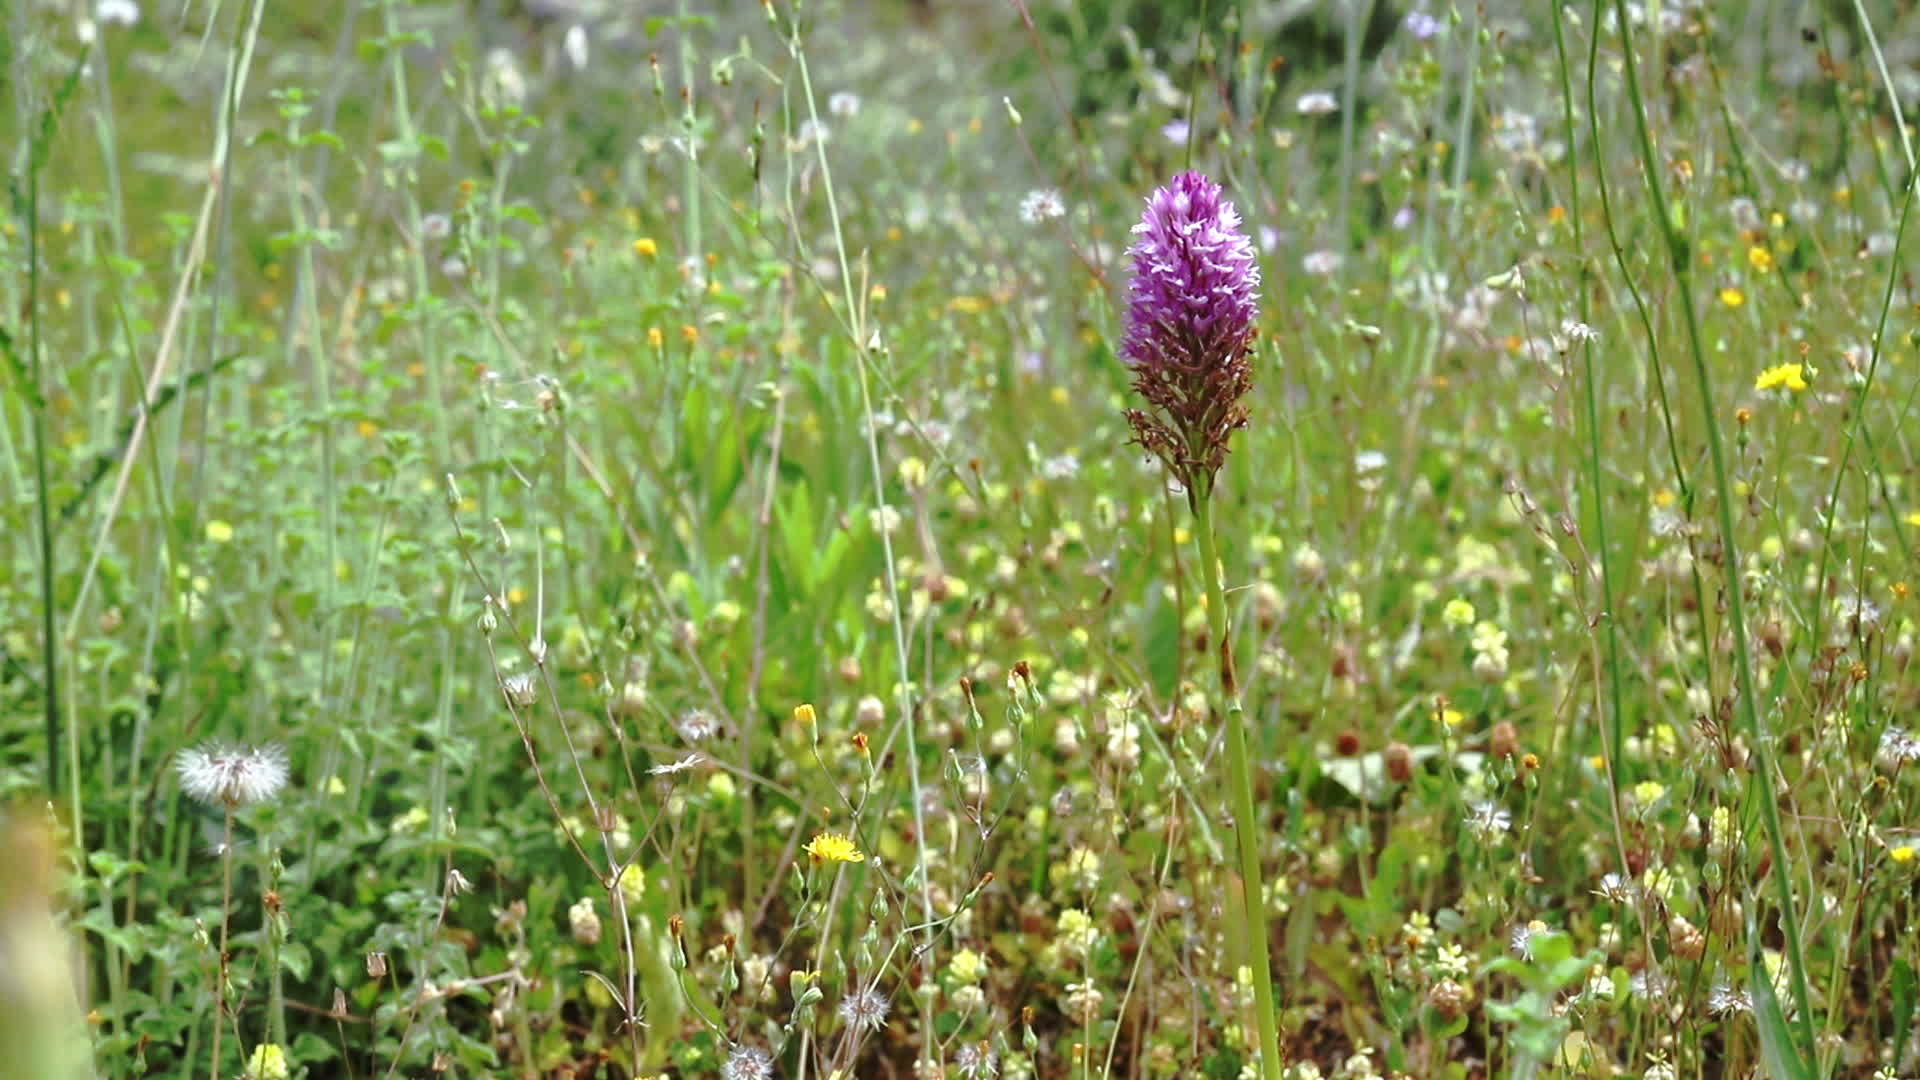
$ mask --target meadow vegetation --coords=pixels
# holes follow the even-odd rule
[[[1318,1078],[1916,1076],[1919,737],[1915,290],[1907,264],[1917,17],[1904,5],[1653,2],[1350,4],[790,1],[708,5],[345,0],[308,4],[14,0],[5,13],[9,202],[0,225],[7,579],[0,583],[0,800],[14,807],[0,896],[0,964],[60,987],[46,903],[68,936],[95,1073],[111,1077]],[[1188,168],[1214,178],[1239,212],[1261,276],[1245,415],[1211,488],[1191,500],[1130,422],[1129,249],[1147,197]],[[1236,814],[1229,724],[1244,716],[1252,803]],[[59,1022],[26,1021],[7,1040],[58,1040]],[[1254,992],[1270,956],[1273,1009]]]

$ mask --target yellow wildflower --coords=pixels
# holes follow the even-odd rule
[[[248,1062],[244,1074],[250,1080],[287,1080],[290,1074],[290,1069],[284,1049],[277,1043],[265,1043],[256,1047]]]
[[[1727,308],[1737,308],[1745,304],[1745,296],[1743,291],[1737,287],[1728,286],[1722,288],[1719,293],[1720,300]]]
[[[1762,273],[1770,272],[1774,265],[1774,259],[1772,253],[1767,249],[1757,245],[1749,248],[1747,254],[1748,262],[1753,269]]]
[[[629,904],[639,904],[644,897],[646,886],[645,872],[636,863],[630,863],[622,871],[617,881],[617,886],[624,900]]]
[[[839,862],[852,863],[863,862],[866,857],[847,836],[835,833],[819,833],[803,848],[816,862]]]
[[[1790,391],[1799,391],[1808,388],[1803,376],[1804,368],[1800,363],[1787,363],[1774,366],[1765,370],[1756,378],[1754,387],[1757,392],[1782,387]]]

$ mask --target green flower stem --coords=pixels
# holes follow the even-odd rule
[[[1209,641],[1219,652],[1221,690],[1226,702],[1228,775],[1232,793],[1240,866],[1240,871],[1261,1052],[1261,1076],[1274,1080],[1281,1076],[1277,1016],[1274,998],[1259,850],[1260,824],[1255,810],[1245,721],[1233,665],[1233,654],[1228,632],[1225,592],[1222,585],[1210,505],[1210,492],[1196,492],[1192,501],[1210,625]]]

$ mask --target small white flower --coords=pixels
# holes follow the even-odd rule
[[[1637,892],[1637,886],[1629,879],[1617,872],[1610,872],[1602,877],[1599,887],[1595,891],[1596,895],[1613,903],[1623,904],[1633,902]]]
[[[1515,926],[1510,935],[1510,948],[1515,955],[1523,959],[1532,960],[1534,942],[1539,938],[1552,932],[1544,922],[1539,920],[1532,920],[1526,923]]]
[[[1052,188],[1040,188],[1028,192],[1020,204],[1019,215],[1023,222],[1030,225],[1039,224],[1045,221],[1062,217],[1067,212],[1060,191]]]
[[[1049,479],[1069,479],[1077,475],[1081,466],[1078,457],[1072,454],[1063,454],[1045,459],[1041,465],[1042,475]]]
[[[1176,119],[1163,126],[1160,133],[1168,142],[1180,145],[1184,145],[1188,140],[1191,132],[1190,125],[1185,119]]]
[[[843,90],[830,95],[828,102],[828,110],[833,116],[845,118],[851,117],[859,113],[862,105],[862,100],[859,95],[853,92]]]
[[[675,722],[676,729],[683,739],[689,742],[702,742],[717,733],[718,725],[712,715],[704,709],[694,708],[682,714]]]
[[[1365,475],[1375,473],[1383,469],[1387,463],[1387,458],[1385,454],[1376,450],[1365,450],[1357,453],[1354,458],[1354,465],[1356,472]]]
[[[1723,982],[1713,987],[1708,996],[1708,1010],[1715,1015],[1724,1015],[1728,1013],[1752,1013],[1753,1004],[1750,994],[1745,990]]]
[[[570,63],[577,69],[585,69],[589,61],[589,39],[584,25],[575,24],[568,29],[563,40],[563,49]]]
[[[998,1054],[987,1042],[970,1042],[962,1045],[956,1054],[955,1067],[960,1074],[970,1080],[994,1076],[998,1073]]]
[[[1881,736],[1876,757],[1882,768],[1895,769],[1904,764],[1920,760],[1920,740],[1901,727],[1891,726]]]
[[[1317,276],[1328,276],[1337,273],[1344,259],[1340,253],[1328,250],[1319,250],[1307,254],[1302,261],[1302,268],[1306,273]]]
[[[721,1070],[722,1080],[770,1080],[773,1074],[772,1060],[766,1051],[758,1047],[739,1045],[733,1048]]]
[[[890,1007],[889,1000],[872,985],[854,990],[841,1000],[837,1010],[838,1015],[850,1028],[866,1031],[874,1031],[884,1026]]]
[[[1508,831],[1512,823],[1511,813],[1490,800],[1483,800],[1471,804],[1465,819],[1466,827],[1482,840],[1492,839]]]
[[[98,0],[94,9],[94,17],[97,23],[129,27],[137,24],[141,17],[140,6],[133,0]]]
[[[810,146],[815,142],[825,142],[831,133],[826,126],[810,119],[802,122],[796,130],[793,139],[794,149],[801,149]]]
[[[283,788],[288,777],[288,764],[284,750],[272,744],[252,748],[214,743],[187,750],[179,755],[176,766],[183,788],[189,796],[201,802],[235,808],[272,799]]]
[[[1568,318],[1562,322],[1560,332],[1562,338],[1573,344],[1583,344],[1595,341],[1598,337],[1597,331],[1589,325],[1576,319]]]
[[[532,706],[537,701],[537,686],[532,672],[522,672],[506,677],[502,682],[502,690],[510,705],[516,708],[524,708]]]
[[[673,775],[690,769],[704,761],[703,755],[695,753],[675,761],[652,766],[649,770],[649,775],[657,777]]]
[[[1337,111],[1339,107],[1338,101],[1333,93],[1325,91],[1314,91],[1301,96],[1296,103],[1296,111],[1301,115],[1325,115]]]
[[[1633,975],[1629,982],[1629,990],[1634,997],[1644,1001],[1655,1002],[1663,1001],[1674,988],[1675,980],[1670,976],[1656,969],[1649,968]]]

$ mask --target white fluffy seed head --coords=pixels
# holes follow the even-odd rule
[[[209,743],[181,752],[175,765],[184,791],[196,800],[212,805],[234,808],[266,801],[277,795],[288,780],[288,764],[285,752],[281,747],[271,744],[254,747],[216,743]]]

